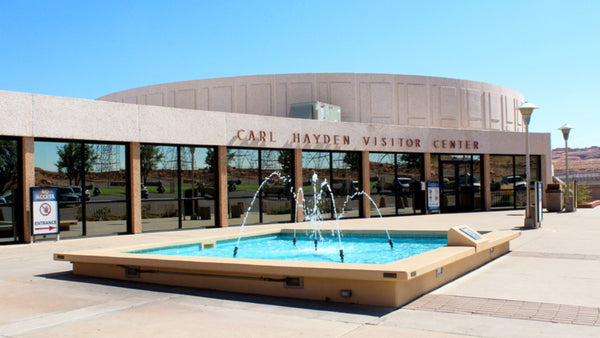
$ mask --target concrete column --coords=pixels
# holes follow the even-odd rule
[[[359,174],[359,185],[361,190],[370,196],[370,170],[369,151],[363,151],[360,153]],[[359,216],[363,218],[367,218],[371,217],[371,203],[367,195],[363,194],[364,195],[360,195]]]
[[[481,196],[483,200],[482,203],[483,210],[491,210],[491,200],[492,202],[491,193],[491,171],[490,154],[484,154],[482,158],[482,182],[483,186],[481,186],[482,191],[481,192],[482,196]]]
[[[215,184],[216,192],[216,204],[215,209],[216,226],[221,227],[228,227],[228,201],[227,178],[227,169],[228,165],[227,160],[227,146],[217,146],[215,158],[216,162],[215,166],[216,170],[216,180]]]
[[[431,163],[431,153],[424,153],[423,156],[423,179],[425,182],[430,181],[432,180]]]
[[[140,151],[140,142],[130,142],[127,146],[127,162],[129,170],[128,180],[129,184],[128,188],[129,200],[127,205],[128,223],[128,232],[134,234],[141,233],[143,229],[142,228],[141,194],[141,174]]]
[[[304,199],[301,191],[303,179],[302,174],[302,149],[293,149],[292,152],[291,164],[293,184],[296,196],[296,200],[300,202]],[[296,222],[304,222],[303,211],[303,206],[299,206],[296,211],[296,201],[292,200],[291,210],[292,214],[292,218],[297,217]]]
[[[20,203],[22,207],[20,210],[19,215],[15,215],[17,220],[23,220],[17,225],[22,227],[19,232],[23,235],[21,240],[25,243],[31,243],[32,238],[31,233],[31,220],[30,216],[31,212],[30,206],[31,202],[30,199],[29,188],[35,186],[34,150],[34,137],[22,137],[20,141],[21,147],[20,151],[22,183],[19,188],[18,200],[13,201],[16,203]]]

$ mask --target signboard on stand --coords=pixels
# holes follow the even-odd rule
[[[31,203],[32,235],[35,236],[59,234],[59,221],[58,198],[58,188],[46,188],[34,187],[30,189]]]
[[[428,206],[428,210],[439,210],[440,208],[440,195],[439,182],[430,181],[428,182],[427,183],[427,192]]]

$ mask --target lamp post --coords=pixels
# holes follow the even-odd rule
[[[566,175],[566,199],[565,212],[569,212],[573,211],[573,202],[570,197],[569,181],[568,152],[568,148],[567,143],[570,130],[574,128],[568,124],[564,124],[564,125],[558,129],[562,132],[565,143],[565,161],[566,167],[565,171]]]
[[[526,102],[517,107],[520,112],[523,118],[525,124],[526,132],[526,214],[524,222],[524,226],[529,228],[534,226],[533,218],[536,215],[531,215],[530,210],[530,203],[531,205],[530,196],[530,156],[529,135],[528,128],[530,120],[532,114],[534,109],[538,109],[540,107],[528,102]]]

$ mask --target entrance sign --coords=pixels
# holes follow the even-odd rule
[[[35,236],[39,235],[58,234],[59,232],[58,192],[58,188],[43,188],[35,187],[31,189],[31,194],[30,194],[32,203],[31,207],[32,229],[32,235]]]
[[[440,208],[440,203],[439,182],[435,182],[429,181],[427,184],[428,207],[428,210],[439,210]]]

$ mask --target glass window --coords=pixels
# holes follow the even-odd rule
[[[304,213],[313,214],[322,213],[324,218],[332,218],[332,212],[331,195],[327,187],[321,188],[321,183],[325,180],[331,183],[331,157],[329,152],[324,152],[302,151],[302,175],[304,199]],[[313,183],[312,178],[316,173],[317,182]]]
[[[396,177],[395,160],[395,153],[369,153],[370,173],[370,184],[371,196],[373,200],[377,205],[376,209],[374,205],[371,206],[371,217],[378,217],[377,209],[382,215],[396,215],[395,205],[396,203],[395,194],[392,188],[392,183]]]
[[[200,147],[180,147],[181,165],[181,177],[183,212],[182,228],[186,228],[214,226],[215,222],[215,196],[214,148]]]
[[[524,208],[526,204],[527,182],[528,176],[526,173],[526,156],[520,155],[515,157],[515,175],[513,179],[513,188],[515,192],[515,200],[517,208]]]
[[[16,195],[19,184],[18,175],[18,145],[16,140],[4,139],[0,139],[0,242],[13,242],[19,240],[19,232],[17,228],[17,224],[16,217],[17,213],[15,209],[17,200]]]
[[[61,236],[66,237],[93,234],[123,233],[127,231],[127,210],[125,145],[112,144],[96,144],[76,142],[51,142],[37,141],[35,145],[35,184],[44,187],[57,187],[59,196],[59,212]]]
[[[424,207],[424,196],[421,190],[420,182],[423,178],[422,168],[423,158],[423,154],[407,153],[372,153],[369,155],[371,168],[371,192],[374,202],[377,203],[382,215],[394,215],[413,214],[417,212],[422,212]],[[372,206],[372,217],[379,216]]]
[[[214,148],[210,147],[178,146],[166,146],[143,144],[140,148],[140,161],[142,181],[142,214],[144,231],[215,226],[215,196]]]
[[[420,182],[422,178],[422,161],[423,155],[414,153],[404,153],[400,154],[396,154],[396,176],[392,182],[392,189],[396,197],[396,209],[398,215],[405,214],[412,214],[423,211],[425,198],[421,191]]]
[[[483,204],[482,193],[483,186],[482,177],[482,163],[480,155],[473,155],[472,158],[473,171],[472,174],[472,182],[468,182],[472,184],[472,188],[474,192],[474,210],[483,210],[484,206]]]
[[[256,199],[259,183],[259,150],[251,149],[229,148],[227,153],[228,161],[227,173],[228,181],[228,195],[229,225],[242,224],[245,219],[247,224],[253,224],[260,223],[260,201]]]
[[[77,183],[73,185],[76,192],[85,208],[86,230],[87,234],[127,233],[127,178],[125,154],[125,146],[113,144],[80,144],[85,154],[84,178],[80,190]]]
[[[438,182],[439,182],[440,179],[439,174],[440,156],[436,154],[431,154],[430,157],[430,177],[426,179],[429,181]]]
[[[146,231],[172,229],[178,228],[179,221],[178,192],[178,148],[175,146],[163,146],[147,144],[142,144],[140,147],[141,196],[142,200],[142,230]]]
[[[534,181],[541,181],[541,169],[540,167],[541,159],[539,155],[530,155],[530,166],[532,183]]]
[[[345,218],[359,217],[359,202],[360,198],[356,194],[361,190],[359,186],[359,168],[360,154],[357,152],[331,152],[332,166],[330,184],[333,191],[334,197],[335,210],[338,216]]]
[[[324,219],[338,217],[350,218],[359,216],[359,197],[354,194],[360,191],[359,182],[359,166],[360,154],[356,152],[318,152],[306,151],[302,153],[303,169],[303,189],[305,196],[305,213],[321,214]],[[316,173],[317,183],[311,180]],[[335,199],[331,200],[333,195]]]
[[[61,237],[79,236],[84,235],[81,198],[73,192],[72,186],[81,186],[81,143],[44,142],[34,142],[35,152],[34,156],[35,178],[35,185],[42,187],[58,187],[60,230]]]
[[[525,208],[527,179],[526,168],[526,156],[520,155],[490,155],[491,181],[492,209],[505,208]],[[530,156],[531,174],[531,181],[541,180],[539,164],[540,160],[540,156]]]
[[[291,178],[291,159],[292,153],[288,150],[260,150],[261,162],[261,179],[260,184],[263,184],[261,197],[262,223],[287,222],[292,221],[293,209],[295,205],[292,192],[293,190]],[[263,183],[266,178],[269,181]]]

